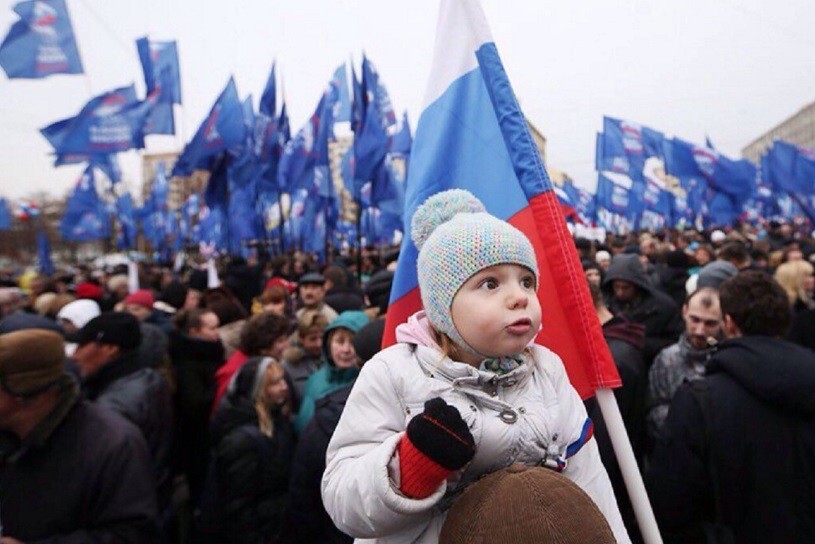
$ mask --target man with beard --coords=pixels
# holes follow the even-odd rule
[[[662,350],[657,356],[649,372],[647,426],[649,439],[655,440],[660,437],[672,398],[683,381],[697,379],[704,375],[706,363],[722,335],[722,315],[719,302],[718,292],[714,288],[706,287],[696,291],[688,297],[682,308],[682,316],[685,323],[685,329],[678,342]]]

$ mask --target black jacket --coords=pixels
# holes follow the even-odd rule
[[[603,325],[603,333],[622,381],[622,387],[615,389],[614,393],[636,458],[641,461],[645,431],[644,423],[647,376],[642,352],[644,344],[644,326],[621,317],[615,317]],[[599,405],[594,397],[585,402],[588,414],[594,423],[594,433],[602,459],[618,501],[618,505],[627,529],[633,539],[639,530],[621,473]]]
[[[715,521],[729,528],[739,543],[796,542],[815,542],[815,368],[815,354],[804,348],[782,340],[753,336],[724,342],[711,360],[706,378],[685,383],[674,396],[666,424],[666,438],[657,444],[648,479],[653,507],[664,534],[684,536],[694,542],[703,523]]]
[[[128,543],[137,544],[158,542],[155,491],[152,478],[152,464],[144,440],[136,428],[117,414],[79,399],[78,388],[72,378],[64,378],[59,404],[22,443],[12,434],[0,432],[0,513],[4,535],[29,543],[42,542],[57,544],[111,543]]]
[[[213,460],[216,496],[214,516],[216,520],[217,543],[227,543],[256,544],[270,542],[280,529],[285,505],[289,471],[295,444],[293,427],[286,415],[274,415],[274,433],[272,437],[265,436],[259,428],[258,417],[252,402],[246,398],[236,399],[228,394],[223,399],[214,416],[212,424]]]
[[[156,480],[159,491],[163,498],[160,502],[164,505],[166,501],[165,491],[170,478],[170,468],[172,451],[174,422],[171,396],[166,381],[154,368],[144,368],[139,358],[139,352],[135,350],[123,354],[115,360],[109,362],[84,381],[83,390],[87,399],[98,405],[115,411],[138,427],[147,442],[155,467]]]
[[[289,500],[286,510],[284,533],[280,544],[351,544],[353,539],[336,528],[324,508],[321,497],[321,479],[326,467],[326,453],[329,442],[339,420],[353,386],[349,385],[325,396],[317,401],[314,417],[304,429],[300,438],[292,466],[289,488]]]
[[[210,341],[193,338],[174,330],[171,334],[171,355],[176,378],[176,433],[177,457],[179,468],[187,477],[193,502],[197,501],[205,477],[210,444],[209,439],[209,429],[211,408],[215,394],[214,374],[224,361],[224,348],[220,340]]]
[[[675,343],[684,329],[680,309],[668,295],[656,289],[646,275],[637,255],[617,255],[612,261],[603,283],[603,289],[608,301],[609,310],[616,315],[622,315],[635,322],[645,325],[645,342],[644,355],[646,364],[650,365],[657,353],[670,344]],[[613,280],[626,280],[638,288],[638,296],[634,301],[622,303],[613,296]]]

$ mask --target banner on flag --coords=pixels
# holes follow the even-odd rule
[[[21,19],[14,23],[0,46],[0,64],[9,78],[39,79],[55,74],[82,74],[83,70],[66,5],[64,0],[30,0],[17,3],[14,10]]]

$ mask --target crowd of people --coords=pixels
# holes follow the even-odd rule
[[[0,542],[337,543],[392,534],[400,542],[431,542],[438,537],[444,516],[461,492],[483,476],[516,462],[552,468],[580,486],[600,509],[617,541],[641,540],[599,406],[592,398],[582,403],[566,381],[557,355],[528,341],[536,334],[534,311],[509,326],[518,348],[490,334],[491,291],[517,281],[522,311],[532,304],[538,273],[531,247],[493,218],[466,223],[461,213],[420,235],[419,278],[425,310],[397,331],[398,347],[380,350],[398,250],[335,254],[325,266],[306,254],[226,259],[219,263],[220,286],[209,288],[206,266],[139,265],[139,289],[129,280],[127,267],[68,266],[50,277],[6,269],[0,283]],[[665,542],[812,542],[815,535],[815,239],[788,224],[771,224],[764,230],[671,231],[613,236],[604,241],[574,240],[600,324],[623,383],[615,394]],[[542,438],[539,429],[513,424],[539,417],[570,436]],[[527,389],[513,397],[516,380]],[[542,412],[560,410],[553,420]]]

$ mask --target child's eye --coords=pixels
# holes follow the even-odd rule
[[[530,276],[522,279],[521,283],[524,288],[530,289],[534,288],[535,283],[533,278]]]
[[[490,278],[483,280],[480,287],[489,290],[493,290],[497,288],[498,287],[498,283],[495,279],[491,278]]]

